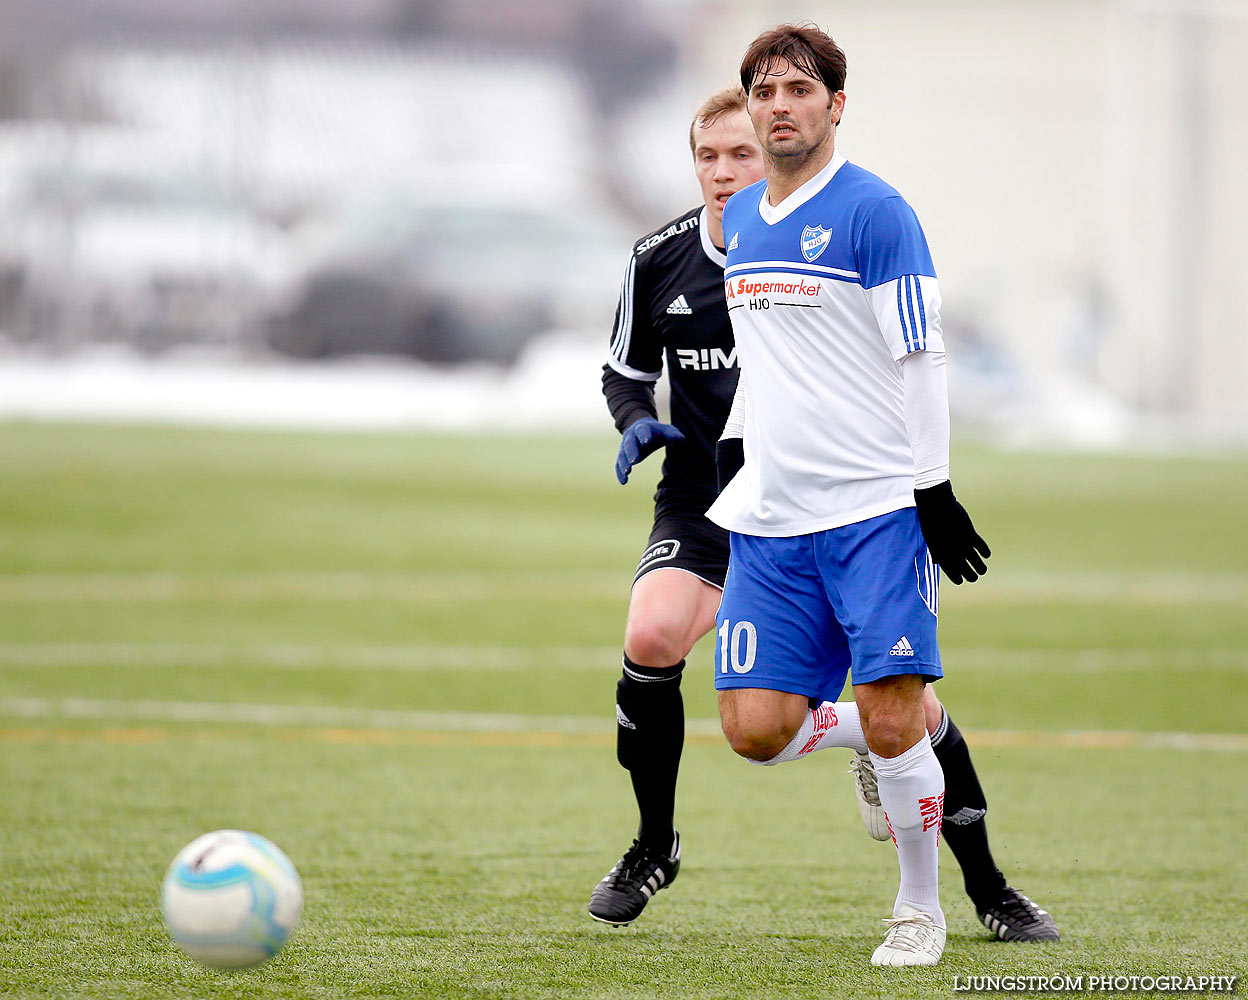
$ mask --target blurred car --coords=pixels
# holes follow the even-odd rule
[[[6,213],[10,257],[19,263],[23,279],[25,339],[70,338],[67,342],[128,343],[153,352],[180,344],[233,344],[243,340],[256,321],[253,312],[284,237],[279,229],[201,178],[186,175],[153,177],[131,169],[76,165],[70,169],[37,167],[27,172],[19,195]]]
[[[331,218],[312,221],[291,236],[301,258],[274,302],[268,339],[271,347],[290,356],[313,358],[347,354],[395,354],[440,364],[480,361],[509,366],[532,338],[551,329],[608,331],[629,239],[622,227],[606,217],[583,211],[554,211],[511,204],[434,204],[394,201],[341,211]]]

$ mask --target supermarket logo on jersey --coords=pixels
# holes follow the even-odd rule
[[[734,300],[739,296],[750,297],[762,295],[787,295],[814,298],[819,296],[822,287],[815,278],[808,284],[803,277],[795,280],[755,281],[752,276],[727,280],[725,284],[725,295],[727,300]]]
[[[812,227],[808,226],[803,229],[801,237],[801,247],[803,255],[807,262],[812,262],[820,256],[830,243],[832,230],[825,230],[822,226]]]

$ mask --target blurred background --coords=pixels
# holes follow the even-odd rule
[[[814,19],[848,51],[848,108],[838,147],[898,187],[920,212],[940,270],[958,419],[1008,443],[1140,448],[1243,445],[1248,425],[1248,254],[1242,249],[1248,194],[1240,166],[1248,149],[1248,4],[1239,0],[1089,0],[838,3],[746,0],[224,0],[0,0],[0,415],[381,427],[603,426],[597,374],[630,241],[699,201],[685,140],[691,112],[708,93],[733,82],[740,55],[759,30],[786,19]]]

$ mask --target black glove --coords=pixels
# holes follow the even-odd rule
[[[635,421],[624,431],[615,466],[617,478],[622,485],[627,483],[632,467],[659,448],[669,443],[684,440],[684,434],[673,425],[662,423],[650,417],[644,417]]]
[[[986,572],[985,559],[991,555],[990,547],[976,531],[967,512],[955,498],[949,480],[931,487],[916,489],[914,493],[921,530],[932,558],[952,583],[973,582]]]
[[[715,453],[718,492],[722,493],[724,489],[742,467],[744,463],[743,444],[743,438],[720,439],[716,444]]]

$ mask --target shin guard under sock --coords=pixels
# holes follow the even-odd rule
[[[941,812],[944,793],[944,778],[926,733],[917,743],[897,757],[883,758],[873,752],[869,755],[877,773],[879,794],[898,853],[900,869],[900,886],[893,913],[905,903],[931,914],[940,926],[945,926],[939,900],[938,861]]]

